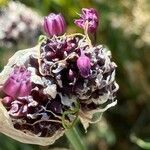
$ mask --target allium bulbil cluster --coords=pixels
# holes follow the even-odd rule
[[[77,119],[80,118],[81,122],[85,128],[89,125],[89,123],[95,122],[100,119],[93,120],[95,113],[102,113],[116,104],[116,92],[118,89],[118,85],[115,80],[115,71],[117,66],[111,59],[111,52],[101,45],[93,46],[89,40],[88,34],[90,32],[96,32],[99,20],[97,11],[93,8],[87,9],[83,8],[80,16],[81,17],[74,22],[86,32],[89,32],[85,35],[80,33],[70,34],[71,35],[65,34],[66,26],[65,20],[61,14],[56,14],[52,13],[44,19],[44,30],[47,36],[43,36],[37,46],[33,48],[19,51],[11,58],[0,75],[1,79],[0,78],[2,101],[1,99],[2,105],[0,106],[7,114],[7,118],[9,121],[6,126],[10,125],[13,132],[16,131],[26,136],[26,138],[19,139],[19,135],[9,135],[10,132],[4,129],[3,127],[1,132],[11,137],[23,142],[28,143],[43,145],[51,144],[63,134],[65,130],[73,127]],[[5,117],[5,113],[1,112],[1,116]],[[30,140],[32,136],[32,141]]]

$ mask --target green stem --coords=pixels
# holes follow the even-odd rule
[[[85,145],[84,145],[82,140],[77,131],[75,128],[75,127],[70,128],[72,129],[67,129],[65,133],[66,135],[66,136],[72,145],[74,149],[75,150],[86,150]]]
[[[133,142],[143,149],[148,149],[149,150],[150,148],[150,142],[143,141],[143,140],[137,137],[136,136],[135,134],[131,134],[130,137],[131,141]]]
[[[87,41],[88,42],[90,47],[92,47],[92,44],[88,34],[88,21],[86,21],[85,24],[84,33],[86,37]]]

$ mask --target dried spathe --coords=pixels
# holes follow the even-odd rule
[[[10,104],[13,105],[8,98],[7,103],[4,102],[4,99],[2,99],[0,103],[0,132],[1,132],[14,139],[24,143],[34,144],[43,145],[48,145],[54,143],[56,139],[63,135],[64,131],[62,128],[59,129],[54,132],[56,133],[48,137],[40,137],[29,130],[21,130],[21,131],[16,128],[15,127],[15,123],[22,123],[20,124],[27,122],[23,119],[20,119],[25,117],[19,115],[19,112],[15,118],[12,114],[12,111],[10,111],[10,107],[6,107],[6,104]],[[35,58],[38,56],[38,50],[37,52],[38,47],[34,47],[34,48],[18,51],[15,55],[11,57],[8,63],[0,74],[0,85],[3,86],[7,79],[14,69],[14,64],[18,65],[16,66],[21,66],[26,63],[27,63],[27,61],[31,56]],[[32,70],[32,82],[40,85],[41,84],[42,86],[42,81],[39,80],[41,80],[40,77],[35,74],[34,69],[30,67],[30,70]],[[37,103],[33,101],[28,105],[29,107],[37,105]],[[32,117],[29,115],[28,113],[29,117]]]

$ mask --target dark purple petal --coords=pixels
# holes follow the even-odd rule
[[[68,76],[69,80],[73,81],[75,76],[73,71],[70,69],[69,68]]]

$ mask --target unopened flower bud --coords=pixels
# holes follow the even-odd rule
[[[74,72],[70,69],[69,68],[68,76],[69,80],[73,81],[74,79]]]
[[[29,95],[32,87],[30,80],[31,73],[23,67],[16,67],[13,72],[6,81],[3,86],[3,89],[4,93],[8,95],[8,96],[15,97],[21,97]]]
[[[96,10],[92,8],[86,9],[88,8],[83,8],[82,10],[82,14],[80,15],[80,19],[76,19],[74,22],[75,24],[81,28],[85,29],[87,25],[87,30],[92,33],[95,32],[96,32],[96,30],[98,26],[99,21],[98,16],[98,14]]]
[[[44,30],[47,34],[47,35],[51,37],[51,36],[56,35],[61,35],[65,32],[66,24],[64,18],[61,14],[57,14],[51,13],[46,17],[45,16],[44,23]]]
[[[2,99],[2,103],[7,107],[9,107],[10,106],[12,101],[13,101],[13,98],[9,96],[7,96]]]
[[[90,74],[90,70],[91,66],[89,57],[88,57],[83,54],[81,54],[81,55],[77,60],[77,66],[79,70],[82,77],[87,78]]]

